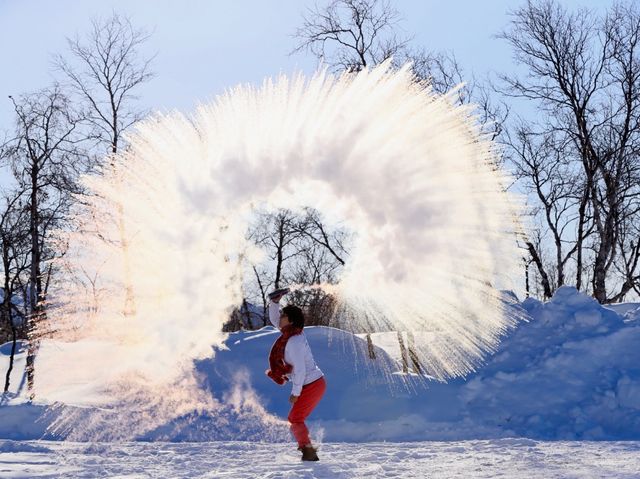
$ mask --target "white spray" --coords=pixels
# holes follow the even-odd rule
[[[427,85],[415,83],[408,66],[396,72],[384,66],[334,78],[322,72],[310,79],[300,76],[268,80],[260,87],[238,86],[188,117],[181,114],[157,115],[140,125],[127,150],[114,158],[114,166],[102,176],[87,177],[85,183],[93,195],[76,213],[77,231],[65,237],[70,249],[64,260],[65,278],[51,294],[61,304],[50,320],[56,338],[42,360],[39,387],[41,396],[64,400],[56,391],[72,391],[76,401],[93,404],[110,401],[108,392],[122,396],[122,384],[143,384],[150,389],[188,382],[194,360],[208,356],[226,339],[220,328],[241,300],[243,263],[259,257],[244,237],[255,205],[293,208],[309,206],[321,211],[327,221],[344,223],[357,235],[339,283],[326,288],[338,300],[334,323],[345,329],[364,331],[412,331],[417,352],[431,375],[441,379],[467,374],[496,346],[501,335],[518,320],[506,313],[496,286],[511,278],[521,259],[514,236],[518,206],[505,190],[505,178],[497,166],[495,146],[482,136],[469,107],[454,106],[452,98],[435,95]],[[123,314],[127,288],[134,294],[135,312]],[[195,394],[190,397],[194,407],[215,407],[214,403]],[[73,365],[73,375],[56,374],[65,364]]]

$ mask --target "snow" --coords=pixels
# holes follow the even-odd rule
[[[24,374],[26,363],[26,344],[18,340],[17,344],[13,367],[10,377],[11,388],[10,389],[11,395],[22,394],[26,399],[26,378]],[[9,342],[4,344],[0,345],[0,372],[2,379],[2,384],[4,387],[4,382],[9,366],[12,343]],[[5,397],[0,402],[0,406],[5,403]]]
[[[640,322],[636,319],[637,307],[608,308],[566,286],[545,303],[530,298],[516,306],[531,317],[507,335],[485,364],[469,377],[442,383],[414,374],[402,374],[396,332],[373,334],[376,360],[370,358],[365,339],[334,328],[312,327],[304,329],[317,361],[327,376],[328,392],[309,420],[312,436],[321,448],[322,465],[301,465],[291,447],[286,418],[290,385],[278,387],[264,375],[269,348],[279,333],[272,328],[230,334],[222,348],[209,358],[194,362],[201,393],[212,398],[218,409],[185,411],[164,422],[157,420],[143,430],[132,428],[118,437],[152,442],[100,443],[90,433],[116,426],[92,422],[93,429],[83,430],[84,421],[91,422],[93,408],[50,403],[42,399],[29,404],[24,383],[24,349],[21,344],[12,379],[11,393],[4,396],[0,408],[0,477],[52,477],[52,470],[68,471],[74,477],[158,477],[215,477],[223,473],[236,477],[252,477],[258,470],[263,477],[399,477],[410,472],[415,477],[522,477],[534,471],[545,477],[640,477]],[[86,443],[36,441],[70,437],[47,429],[59,411],[79,410],[75,436],[85,439]],[[0,369],[8,365],[8,345],[0,347]],[[67,391],[59,391],[55,397],[69,397],[78,385]],[[48,348],[43,346],[38,361],[46,363]]]
[[[216,478],[223,477],[252,479],[257,478],[397,478],[418,477],[434,479],[455,477],[529,479],[533,477],[556,478],[638,478],[640,465],[640,442],[540,442],[524,439],[501,439],[486,441],[345,444],[341,443],[324,444],[319,452],[321,461],[317,463],[302,463],[297,452],[291,445],[241,442],[171,443],[83,443],[38,441],[22,442],[0,441],[0,477],[18,479],[71,477],[76,478]]]
[[[640,322],[628,320],[628,308],[623,317],[570,287],[563,287],[546,303],[527,298],[519,307],[530,315],[530,320],[505,337],[496,351],[479,370],[465,378],[443,383],[400,373],[397,332],[372,334],[377,359],[369,358],[365,339],[340,330],[323,327],[308,327],[305,331],[317,361],[327,377],[329,391],[312,416],[310,423],[314,435],[326,442],[352,442],[491,439],[509,437],[525,437],[541,440],[640,440]],[[261,437],[276,441],[289,441],[286,421],[290,386],[278,387],[264,375],[267,354],[278,333],[269,326],[258,331],[242,331],[229,335],[224,347],[209,358],[195,362],[196,375],[199,379],[201,391],[215,399],[218,409],[185,412],[155,423],[144,430],[132,430],[129,439],[177,441],[254,440]],[[60,439],[66,436],[46,430],[58,411],[48,408],[53,402],[76,395],[83,385],[71,382],[69,390],[52,393],[32,405],[27,402],[24,380],[24,354],[23,350],[18,356],[12,381],[13,389],[0,408],[0,438],[23,439]],[[82,432],[82,424],[77,424],[75,439],[96,440]],[[47,347],[42,347],[38,362],[46,364]],[[1,350],[3,359],[8,356],[6,344]],[[69,399],[65,404],[82,405]]]
[[[606,305],[605,308],[610,309],[622,316],[625,316],[636,312],[640,312],[640,303],[634,302],[630,302],[628,303],[621,303]]]

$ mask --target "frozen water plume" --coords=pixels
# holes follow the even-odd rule
[[[113,158],[103,175],[84,178],[90,194],[74,214],[75,232],[62,236],[69,250],[59,266],[66,271],[51,296],[57,302],[46,327],[52,331],[42,345],[37,387],[39,396],[78,406],[73,414],[82,415],[89,404],[96,413],[83,423],[100,438],[100,421],[122,421],[124,435],[149,429],[188,411],[213,410],[221,405],[199,389],[192,362],[208,356],[226,339],[221,329],[232,308],[242,302],[241,287],[247,263],[261,259],[245,235],[256,208],[316,208],[329,224],[346,224],[355,234],[348,260],[337,285],[319,285],[336,300],[331,325],[357,332],[401,331],[413,333],[415,353],[430,375],[441,380],[469,373],[519,319],[508,311],[497,287],[504,287],[520,261],[515,236],[518,226],[518,201],[506,192],[506,177],[497,165],[496,146],[482,134],[471,107],[455,106],[452,97],[436,95],[428,85],[416,82],[408,67],[397,70],[384,66],[335,77],[323,71],[308,79],[301,75],[267,80],[260,87],[237,86],[189,116],[180,113],[158,114],[143,122],[130,139],[130,147]],[[63,433],[78,419],[62,414],[54,425]]]

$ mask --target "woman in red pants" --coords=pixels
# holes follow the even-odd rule
[[[282,332],[272,347],[269,358],[270,368],[267,373],[276,383],[282,385],[289,379],[292,383],[292,390],[289,400],[293,404],[288,417],[291,431],[298,443],[298,448],[302,453],[302,461],[319,461],[316,449],[312,446],[305,420],[317,405],[325,392],[326,384],[322,371],[317,367],[310,348],[303,331],[304,325],[304,315],[299,307],[290,305],[280,311],[279,302],[282,297],[288,290],[283,291],[270,295],[269,315],[271,323]]]

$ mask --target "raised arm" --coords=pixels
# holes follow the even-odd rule
[[[279,304],[278,302],[270,301],[268,309],[269,319],[273,326],[277,328],[279,328],[280,315],[280,309]]]

